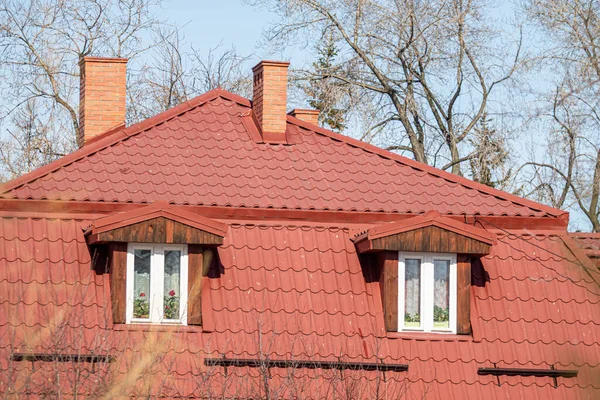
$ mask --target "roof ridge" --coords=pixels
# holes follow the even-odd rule
[[[251,107],[251,101],[240,96],[222,89],[217,88],[196,97],[151,117],[132,125],[128,127],[121,125],[110,129],[97,136],[87,145],[73,152],[50,163],[21,176],[0,185],[0,194],[4,194],[25,184],[30,183],[46,175],[104,149],[135,135],[152,128],[192,109],[200,106],[219,97],[232,101],[246,107]]]
[[[410,167],[440,178],[489,195],[499,198],[536,210],[543,211],[552,216],[557,217],[563,215],[568,215],[568,212],[555,208],[505,192],[434,167],[411,159],[373,145],[329,130],[299,119],[287,114],[287,121],[293,124],[312,131],[318,134],[328,137],[333,140],[343,142],[349,145],[391,160],[401,163]]]

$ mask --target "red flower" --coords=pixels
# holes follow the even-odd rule
[[[173,290],[172,289],[169,293],[170,296],[175,296],[176,292]]]
[[[141,297],[145,297],[146,296],[145,293],[143,293],[143,292],[138,295]]]
[[[169,306],[165,306],[165,310],[168,310],[170,307]]]

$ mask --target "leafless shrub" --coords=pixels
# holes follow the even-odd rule
[[[212,352],[208,333],[194,332],[178,332],[178,327],[129,327],[111,328],[110,304],[95,304],[97,292],[105,289],[96,285],[101,279],[83,275],[81,282],[73,284],[65,298],[65,282],[41,283],[47,293],[32,300],[27,284],[16,285],[8,303],[2,306],[8,317],[0,325],[0,380],[3,384],[0,395],[4,399],[14,399],[26,396],[46,398],[106,398],[125,397],[146,398],[175,397],[181,395],[210,399],[288,399],[330,398],[335,399],[384,399],[404,397],[409,386],[405,372],[362,371],[349,368],[345,364],[356,360],[348,357],[345,340],[339,340],[339,356],[326,368],[319,364],[323,358],[319,353],[321,339],[319,335],[303,336],[299,334],[275,332],[265,313],[260,315],[255,332],[243,331],[236,335],[221,333],[220,348]],[[252,366],[234,365],[226,367],[206,365],[206,358],[235,360],[252,359],[256,361]],[[298,354],[276,355],[280,339],[290,344]],[[382,344],[382,338],[362,338],[372,342],[374,352]],[[272,365],[271,360],[286,360],[286,366]],[[28,315],[24,316],[24,303],[28,304]],[[373,356],[375,362],[384,362]]]

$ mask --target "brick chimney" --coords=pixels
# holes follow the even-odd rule
[[[125,123],[126,107],[126,69],[127,59],[118,58],[84,57],[80,62],[80,98],[78,144],[82,148],[89,140],[109,130]]]
[[[252,69],[253,73],[253,111],[259,126],[263,140],[267,143],[286,143],[286,138],[285,134],[286,128],[287,84],[287,74],[289,62],[269,61],[262,61]]]
[[[301,120],[308,122],[315,125],[318,125],[319,114],[319,110],[311,109],[294,109],[288,114]]]

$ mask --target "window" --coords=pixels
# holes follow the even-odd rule
[[[126,323],[162,323],[187,324],[187,303],[188,261],[186,245],[129,244],[127,256],[127,300]]]
[[[398,298],[399,326],[399,331],[414,331],[435,332],[456,333],[456,305],[457,289],[456,254],[434,253],[407,253],[399,253],[399,294]]]

